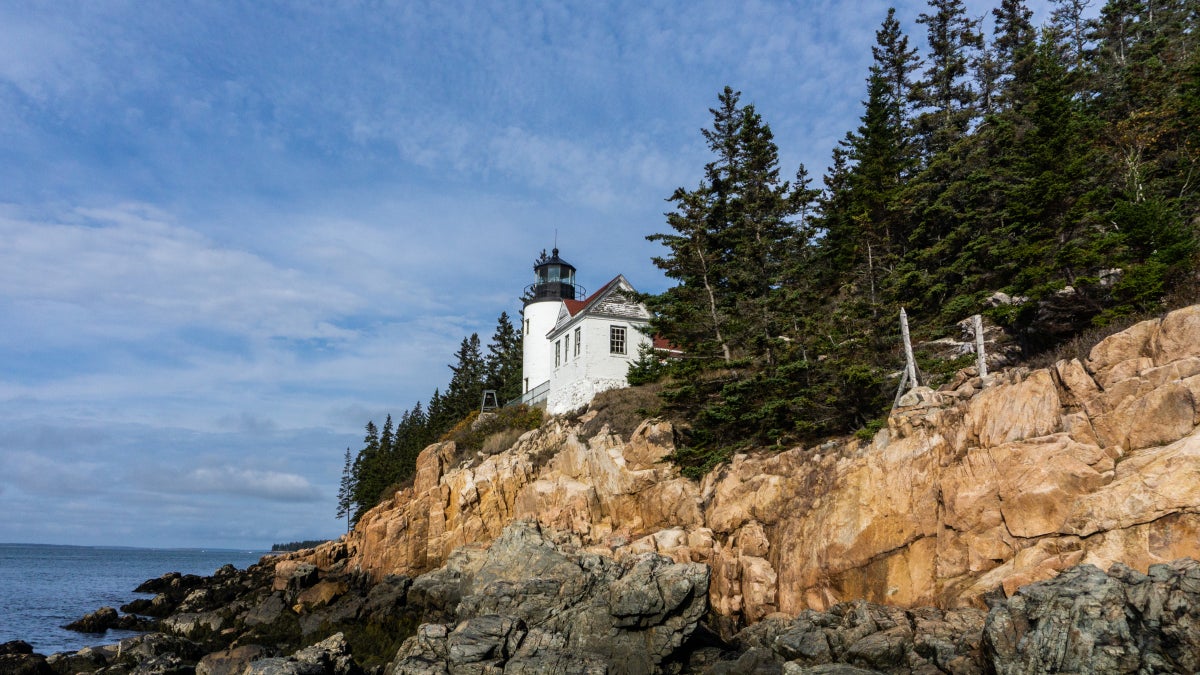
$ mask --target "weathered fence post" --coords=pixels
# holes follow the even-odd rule
[[[980,378],[987,377],[987,369],[983,333],[982,318],[980,314],[973,315],[973,323],[975,343],[975,350],[977,358],[977,368]]]
[[[914,387],[920,384],[918,379],[914,355],[913,354],[907,317],[905,309],[901,307],[900,314],[901,329],[906,361],[906,366],[908,378],[910,385]]]

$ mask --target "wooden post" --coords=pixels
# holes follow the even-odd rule
[[[914,387],[919,385],[914,355],[912,349],[907,317],[905,309],[901,307],[900,314],[901,330],[906,359],[906,366],[909,383]]]
[[[987,371],[985,349],[984,344],[982,318],[980,314],[973,315],[973,322],[975,342],[975,349],[977,357],[977,365],[978,373],[981,378],[987,377]]]
[[[894,409],[899,406],[900,400],[905,392],[905,386],[908,380],[908,371],[906,367],[899,380],[898,388],[894,400],[892,408]]]

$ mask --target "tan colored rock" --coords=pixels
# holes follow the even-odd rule
[[[324,580],[300,593],[296,599],[297,604],[310,608],[314,608],[331,602],[345,593],[347,589],[344,583]]]
[[[1192,430],[1195,405],[1191,390],[1181,382],[1175,381],[1154,389],[1130,405],[1127,414],[1128,422],[1125,449],[1136,450],[1170,443],[1181,438]]]
[[[1038,370],[1021,382],[987,389],[969,402],[966,423],[970,426],[981,447],[992,447],[1024,439],[1049,435],[1059,431],[1062,404],[1054,380],[1047,370]]]
[[[1164,365],[1191,357],[1200,356],[1200,342],[1197,338],[1200,334],[1200,305],[1194,305],[1171,312],[1164,318],[1150,341],[1149,350],[1156,365]]]
[[[1137,325],[1096,345],[1086,362],[1061,361],[1048,370],[1015,369],[990,375],[977,394],[922,396],[915,406],[898,410],[871,443],[848,440],[775,453],[740,454],[695,484],[664,460],[674,449],[674,429],[663,421],[646,421],[626,440],[609,433],[579,439],[580,428],[558,418],[524,437],[511,449],[464,464],[452,442],[432,445],[419,455],[415,483],[363,516],[352,535],[289,562],[349,566],[377,576],[392,573],[415,575],[439,566],[459,547],[486,546],[512,520],[532,519],[577,539],[581,547],[622,557],[653,551],[681,560],[711,565],[710,602],[725,626],[754,621],[777,611],[791,614],[858,598],[894,605],[982,606],[986,594],[1047,578],[1083,560],[1105,567],[1118,560],[1143,571],[1151,564],[1200,553],[1200,307],[1196,307]],[[291,578],[287,567],[277,567],[278,580]]]
[[[1118,363],[1136,358],[1150,356],[1150,341],[1159,325],[1159,320],[1155,319],[1141,322],[1125,330],[1107,337],[1092,348],[1086,364],[1088,370],[1094,374],[1096,381],[1106,388],[1109,381],[1108,374]]]

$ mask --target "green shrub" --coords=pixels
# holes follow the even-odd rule
[[[475,410],[442,436],[442,441],[454,441],[460,453],[467,451],[476,452],[482,450],[486,440],[495,435],[515,431],[517,438],[526,431],[538,428],[543,424],[544,414],[541,409],[522,405],[505,407],[482,415]]]

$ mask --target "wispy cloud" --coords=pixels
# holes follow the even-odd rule
[[[303,477],[292,473],[258,470],[230,467],[196,468],[178,476],[172,484],[178,491],[205,494],[230,494],[277,501],[294,502],[316,501],[321,498],[320,492]]]
[[[515,316],[533,257],[556,240],[591,288],[622,272],[643,290],[659,290],[667,283],[649,261],[659,250],[643,237],[664,228],[665,199],[676,186],[694,186],[709,158],[700,133],[723,85],[739,88],[773,128],[786,175],[802,161],[819,176],[836,141],[857,124],[874,35],[889,3],[823,0],[572,3],[312,3],[241,2],[103,3],[0,3],[0,486],[10,518],[0,525],[0,539],[148,543],[250,543],[334,534],[332,498],[344,448],[359,446],[364,422],[403,410],[444,384],[457,341],[473,331],[487,339],[501,310]],[[925,41],[916,19],[925,3],[901,3],[898,16],[915,45]],[[990,10],[987,0],[968,0],[974,17]]]

